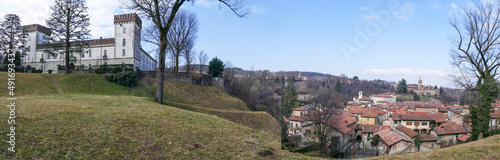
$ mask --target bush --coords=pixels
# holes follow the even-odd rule
[[[134,86],[137,80],[137,73],[134,71],[124,71],[126,72],[116,73],[111,73],[106,75],[105,78],[109,81],[116,83],[120,85],[130,87]]]
[[[221,60],[216,57],[212,59],[209,63],[209,67],[208,70],[209,68],[208,74],[212,76],[213,77],[217,77],[221,75],[222,75],[222,74],[224,70],[224,66],[225,66],[223,62],[221,61],[223,60]]]
[[[49,74],[53,72],[53,70],[48,70],[48,72]]]
[[[312,143],[304,147],[292,150],[289,151],[292,152],[296,152],[301,153],[310,152],[316,150],[316,149],[318,146],[318,144],[316,143]]]
[[[289,142],[286,142],[284,145],[285,148],[294,148],[295,146],[296,145]]]
[[[114,67],[113,70],[112,68],[110,72],[115,74],[118,73],[122,72],[123,71],[121,67]]]
[[[103,74],[107,73],[108,69],[106,66],[101,66],[95,70],[95,73],[98,74]]]

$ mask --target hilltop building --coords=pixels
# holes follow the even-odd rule
[[[71,53],[70,58],[70,65],[78,66],[84,68],[93,68],[100,65],[108,65],[131,64],[143,71],[155,70],[158,62],[155,59],[142,49],[140,44],[141,36],[142,22],[138,15],[134,13],[114,15],[114,23],[115,25],[114,38],[104,38],[88,40],[89,48],[85,49],[82,53]],[[44,49],[50,48],[47,42],[46,36],[50,35],[50,29],[44,26],[37,24],[33,24],[24,26],[28,34],[25,47],[26,47],[27,54],[22,61],[25,65],[29,65],[33,68],[41,70],[45,73],[48,73],[48,70],[58,71],[58,66],[65,66],[65,58],[62,49],[60,54],[52,56],[44,52]]]
[[[440,95],[439,90],[440,89],[435,89],[431,86],[426,86],[422,85],[422,81],[420,78],[418,81],[418,84],[412,84],[408,85],[407,90],[408,88],[408,92],[412,92],[417,94],[418,95],[438,96]]]

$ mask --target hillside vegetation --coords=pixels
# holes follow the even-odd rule
[[[457,145],[441,149],[431,151],[412,153],[408,154],[385,156],[375,157],[370,159],[384,160],[391,159],[406,159],[410,160],[417,159],[423,159],[428,160],[433,159],[437,160],[446,159],[500,159],[500,135],[496,135],[484,139],[459,145]]]
[[[62,158],[109,159],[105,157],[146,157],[150,159],[168,153],[166,157],[181,157],[188,158],[192,156],[207,157],[217,159],[232,157],[239,159],[247,159],[239,156],[265,158],[273,158],[291,155],[280,150],[279,137],[279,124],[268,114],[264,112],[252,112],[247,109],[244,102],[236,98],[230,96],[220,88],[211,86],[199,86],[178,82],[165,82],[165,101],[168,105],[161,105],[153,102],[151,95],[156,86],[147,79],[141,80],[137,86],[129,88],[117,85],[104,79],[104,75],[90,74],[49,75],[45,74],[30,74],[16,73],[16,94],[19,98],[20,105],[17,111],[20,116],[17,121],[25,126],[18,128],[21,133],[18,144],[25,144],[16,148],[26,152],[17,157],[21,159],[32,157],[46,159],[52,156]],[[1,83],[0,88],[0,93],[7,93],[6,83]],[[8,130],[6,124],[2,123],[0,133],[5,134]],[[0,80],[6,81],[6,72],[0,72]],[[96,157],[93,152],[101,153],[107,156]],[[190,149],[194,152],[185,152],[181,145]],[[191,112],[187,110],[209,114],[217,117]],[[160,145],[160,149],[147,150],[152,147]],[[0,111],[7,113],[5,106]],[[229,143],[217,146],[215,143]],[[0,150],[5,155],[7,150]],[[7,119],[3,113],[1,118]],[[141,150],[140,145],[146,149]],[[104,146],[104,150],[99,149]],[[6,102],[3,98],[2,103]],[[186,110],[175,109],[181,108]]]

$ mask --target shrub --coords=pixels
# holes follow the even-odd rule
[[[105,66],[101,66],[95,70],[95,73],[98,74],[104,74],[108,72],[108,68]]]
[[[316,143],[312,143],[304,147],[292,150],[290,150],[290,152],[294,152],[303,153],[313,151],[317,148],[318,144]]]
[[[48,72],[49,74],[53,72],[53,70],[48,70]]]
[[[135,85],[137,78],[137,73],[134,71],[124,71],[126,72],[116,73],[110,73],[105,76],[105,78],[109,81],[116,83],[123,86],[131,87]]]
[[[114,74],[119,73],[123,71],[121,67],[114,67],[113,70],[112,68],[110,72],[112,73],[116,73]]]

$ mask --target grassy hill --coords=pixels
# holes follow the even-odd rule
[[[406,159],[410,160],[415,159],[422,159],[429,160],[433,159],[437,160],[446,159],[500,159],[500,135],[496,135],[484,139],[459,145],[457,145],[441,149],[430,151],[414,153],[398,155],[384,156],[369,158],[370,159],[384,160],[391,159]]]
[[[150,96],[155,87],[152,79],[144,79],[136,86],[131,88],[120,86],[105,80],[104,75],[88,74],[71,74],[66,76],[41,74],[29,74],[17,73],[16,78],[16,93],[19,98],[17,107],[16,130],[17,136],[16,147],[17,153],[13,155],[7,151],[7,143],[0,143],[0,154],[4,157],[19,159],[107,159],[113,158],[126,159],[268,159],[283,158],[287,159],[308,158],[298,154],[294,154],[281,150],[278,137],[279,129],[278,123],[269,115],[264,112],[250,112],[241,100],[230,96],[218,87],[208,86],[198,86],[177,82],[165,82],[166,105],[156,104]],[[0,134],[6,135],[9,130],[7,123],[0,123]],[[7,119],[8,108],[3,106],[0,110],[0,119]],[[0,93],[7,93],[6,83],[1,83],[0,88]],[[6,72],[0,72],[0,80],[6,81]],[[6,98],[0,98],[0,103],[7,104]]]

